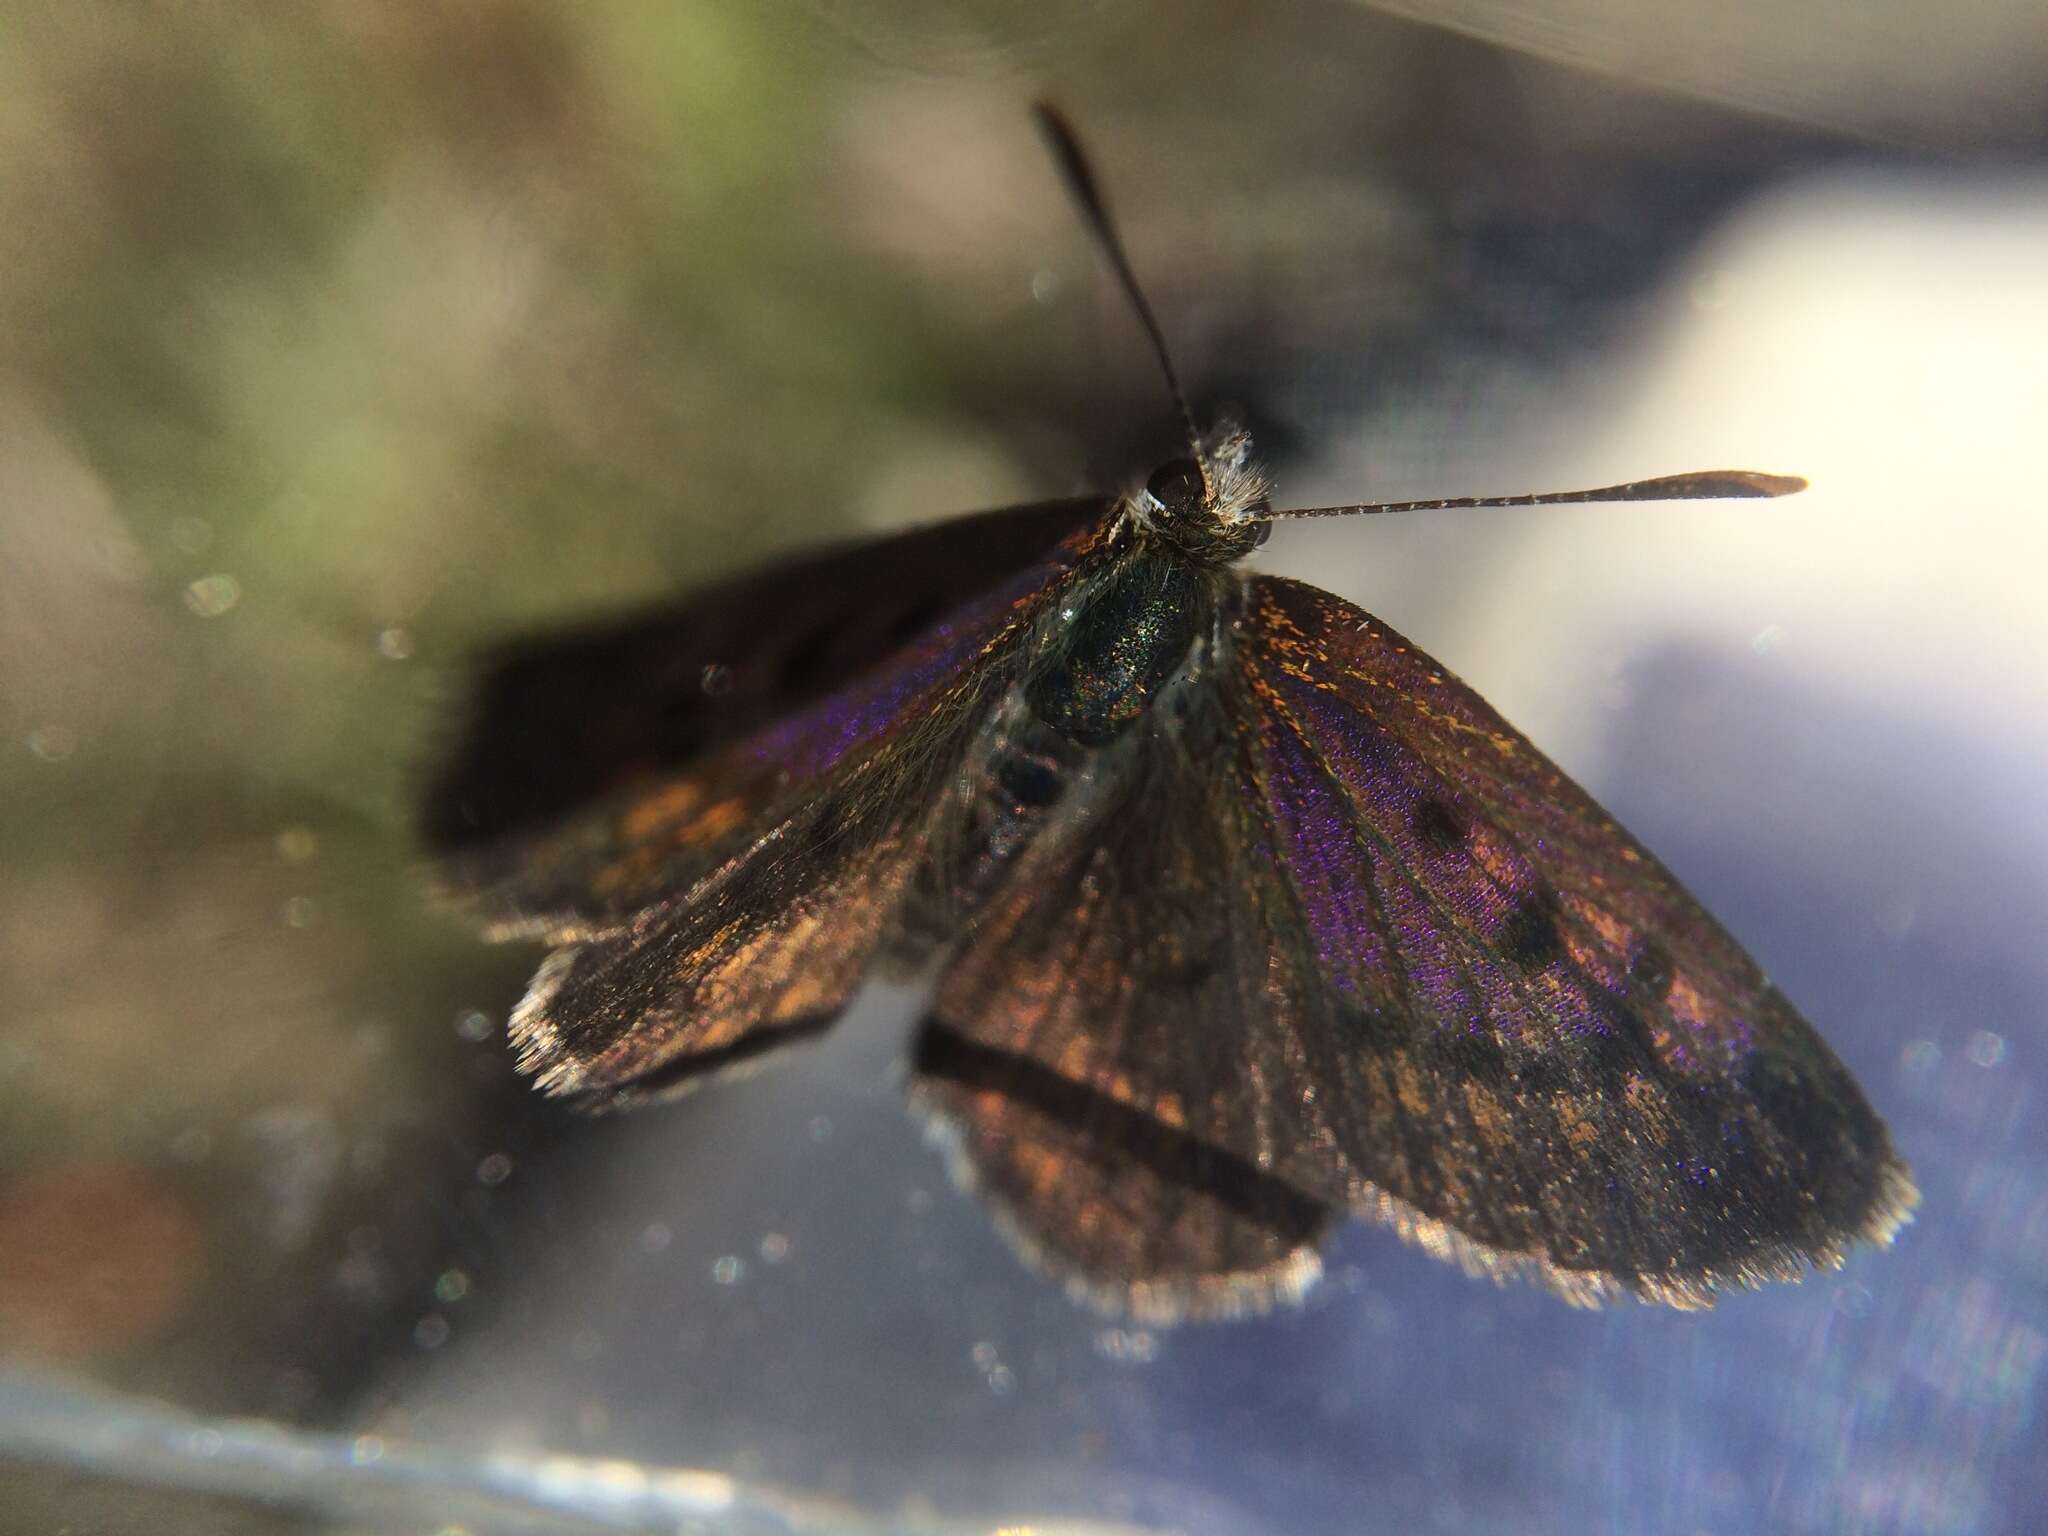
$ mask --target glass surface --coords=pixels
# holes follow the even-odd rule
[[[2048,1337],[2048,881],[2048,626],[2038,442],[2048,341],[2048,185],[2026,82],[2048,34],[2033,8],[1726,7],[1646,30],[1643,6],[1402,7],[1459,33],[1353,6],[483,3],[332,3],[290,7],[18,6],[0,29],[0,1086],[0,1529],[540,1531],[595,1529],[2021,1533],[2048,1503],[2036,1414]],[[481,644],[638,604],[813,543],[1134,479],[1177,444],[1150,359],[1055,179],[1026,108],[1045,92],[1082,127],[1203,419],[1229,406],[1253,428],[1286,504],[1559,488],[1732,463],[1810,476],[1793,501],[1451,514],[1281,528],[1258,560],[1362,602],[1457,671],[1599,797],[1739,936],[1854,1069],[1918,1175],[1924,1204],[1893,1250],[1693,1316],[1633,1305],[1597,1314],[1468,1279],[1372,1228],[1344,1230],[1307,1305],[1241,1323],[1149,1329],[1082,1310],[1014,1258],[901,1105],[912,993],[876,987],[820,1046],[680,1104],[591,1121],[535,1096],[513,1071],[501,1028],[540,952],[487,946],[438,906],[410,830],[413,799]]]

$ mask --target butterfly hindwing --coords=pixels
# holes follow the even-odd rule
[[[1003,885],[980,912],[938,986],[914,1056],[914,1097],[943,1129],[965,1178],[993,1203],[1018,1247],[1096,1301],[1152,1319],[1252,1310],[1301,1289],[1317,1272],[1316,1248],[1343,1204],[1343,1181],[1291,1107],[1310,1086],[1301,1061],[1274,1054],[1265,1019],[1266,938],[1241,883],[1251,867],[1230,802],[1237,787],[1214,768],[1229,744],[1211,694],[1188,688],[1182,718],[1138,728],[1094,755]]]

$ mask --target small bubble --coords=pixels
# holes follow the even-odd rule
[[[213,541],[213,529],[207,521],[199,517],[186,515],[175,518],[169,527],[169,539],[172,545],[182,553],[196,555],[208,548]]]
[[[1965,1047],[1965,1054],[1972,1063],[1982,1068],[1997,1067],[2003,1060],[2006,1053],[2006,1042],[2002,1036],[1988,1031],[1977,1031],[1971,1035]]]
[[[302,895],[289,898],[283,906],[283,919],[287,926],[297,929],[305,929],[311,925],[315,916],[315,905],[311,898]]]
[[[445,1317],[438,1313],[429,1313],[418,1320],[413,1331],[414,1342],[420,1348],[426,1350],[437,1349],[447,1342],[451,1331],[450,1326]]]
[[[404,661],[414,654],[414,640],[409,630],[400,626],[389,626],[380,631],[376,641],[377,652],[382,658],[393,661]]]
[[[374,1435],[361,1435],[353,1441],[351,1449],[351,1459],[357,1464],[371,1464],[381,1460],[385,1452],[385,1444],[381,1437]]]
[[[1780,626],[1774,623],[1766,625],[1755,633],[1750,640],[1750,647],[1757,656],[1770,655],[1782,648],[1787,638],[1785,630]]]
[[[768,1233],[761,1238],[759,1245],[759,1254],[764,1263],[772,1265],[781,1263],[787,1259],[791,1250],[791,1241],[786,1235],[778,1233]]]
[[[999,1351],[993,1341],[983,1340],[975,1343],[970,1350],[970,1359],[979,1370],[987,1371],[999,1361]]]
[[[450,1268],[437,1277],[434,1288],[436,1299],[445,1304],[459,1303],[469,1295],[471,1288],[470,1277],[461,1268]]]
[[[734,681],[733,673],[730,668],[721,664],[713,663],[705,666],[700,673],[700,687],[707,696],[718,697],[731,691]]]
[[[509,1156],[502,1153],[493,1153],[481,1160],[476,1169],[476,1177],[479,1183],[493,1187],[504,1183],[513,1170],[513,1163]]]
[[[48,763],[66,762],[75,752],[78,744],[76,733],[62,724],[48,723],[31,730],[25,739],[28,751],[39,760]]]
[[[489,1038],[492,1032],[491,1019],[479,1009],[467,1009],[458,1014],[455,1023],[455,1031],[462,1040],[473,1043],[481,1042]]]
[[[1939,1048],[1933,1041],[1922,1039],[1909,1042],[1901,1051],[1901,1066],[1906,1071],[1917,1075],[1929,1073],[1939,1066],[1941,1054]]]
[[[1015,1376],[1007,1365],[998,1364],[987,1372],[986,1380],[990,1391],[996,1395],[1006,1395],[1015,1388]]]
[[[639,1246],[644,1252],[652,1254],[665,1251],[670,1247],[672,1240],[672,1231],[665,1223],[654,1222],[647,1225],[639,1235]]]
[[[715,1283],[722,1286],[733,1286],[743,1279],[745,1272],[744,1262],[735,1255],[724,1255],[715,1260],[711,1267],[711,1276]]]
[[[316,856],[319,845],[319,836],[312,828],[295,824],[284,828],[277,833],[273,844],[281,860],[290,864],[304,864]]]
[[[194,580],[185,588],[184,601],[188,609],[198,617],[210,619],[222,616],[237,606],[242,597],[242,590],[236,578],[229,573],[219,573]]]
[[[1050,269],[1041,269],[1034,273],[1030,283],[1030,290],[1033,300],[1041,305],[1049,305],[1057,299],[1063,285],[1058,273]]]

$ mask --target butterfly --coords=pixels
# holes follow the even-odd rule
[[[552,946],[509,1026],[520,1064],[542,1089],[599,1109],[680,1093],[825,1032],[872,974],[924,979],[929,1000],[911,1058],[911,1094],[1020,1250],[1086,1300],[1149,1320],[1238,1313],[1302,1294],[1333,1227],[1362,1215],[1478,1275],[1531,1278],[1579,1305],[1630,1295],[1691,1308],[1723,1291],[1837,1264],[1851,1242],[1887,1243],[1917,1200],[1910,1175],[1849,1072],[1740,947],[1642,846],[1460,680],[1368,613],[1310,584],[1247,572],[1242,563],[1282,518],[1453,507],[1782,495],[1805,482],[1740,470],[1677,476],[1578,493],[1276,511],[1242,432],[1199,433],[1090,166],[1064,117],[1043,105],[1038,116],[1083,215],[1148,332],[1191,445],[1131,493],[994,511],[803,559],[608,627],[511,646],[492,658],[423,802],[423,832],[446,887],[494,935]]]

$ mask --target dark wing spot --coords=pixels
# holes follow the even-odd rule
[[[1443,799],[1432,796],[1420,800],[1413,808],[1410,819],[1413,831],[1424,847],[1434,853],[1448,853],[1463,846],[1469,834],[1469,823],[1455,807]]]
[[[1430,1051],[1443,1070],[1495,1090],[1504,1089],[1511,1076],[1506,1051],[1498,1037],[1490,1031],[1466,1029],[1440,1033],[1430,1041]]]
[[[843,627],[835,621],[809,627],[795,637],[777,661],[775,671],[778,690],[801,695],[816,686],[826,674],[834,647],[843,637]]]
[[[886,632],[887,642],[892,649],[902,646],[932,627],[943,617],[947,609],[947,601],[941,594],[924,593],[899,612],[890,616]]]
[[[1673,978],[1673,969],[1669,955],[1657,941],[1646,939],[1637,946],[1628,963],[1628,976],[1630,981],[1643,991],[1653,996],[1662,997],[1668,989]]]
[[[1507,958],[1519,967],[1534,970],[1549,965],[1562,954],[1562,946],[1553,905],[1547,895],[1538,893],[1526,897],[1513,909],[1502,932],[1500,946]]]
[[[1061,796],[1064,786],[1062,779],[1053,768],[1038,760],[1013,754],[1001,759],[994,775],[1002,792],[1020,809],[1042,809],[1055,803]]]
[[[1363,1040],[1374,1055],[1387,1055],[1401,1048],[1409,1037],[1402,1020],[1388,1018],[1381,1009],[1362,1009],[1338,999],[1334,1002],[1338,1021],[1345,1037]]]

